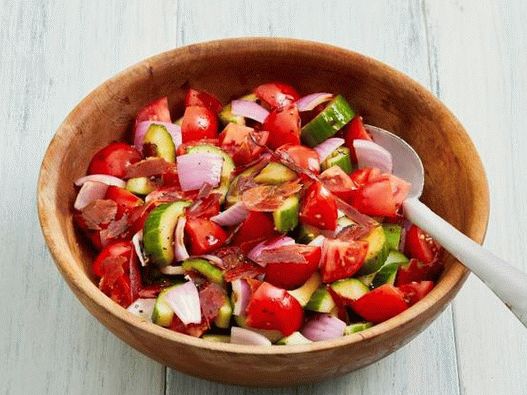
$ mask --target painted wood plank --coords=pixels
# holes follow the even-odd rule
[[[244,1],[222,1],[186,0],[180,2],[178,8],[178,45],[227,37],[246,36],[283,36],[309,39],[331,43],[355,50],[380,59],[405,72],[425,85],[430,86],[432,81],[428,59],[428,49],[422,4],[418,1],[396,2],[371,1],[367,2],[275,1],[258,2]],[[339,379],[319,384],[296,388],[276,390],[259,390],[230,386],[219,385],[187,376],[171,370],[167,374],[167,394],[200,394],[204,393],[233,394],[265,394],[269,393],[336,394],[354,393],[371,394],[384,393],[403,394],[455,394],[459,392],[452,315],[450,306],[444,314],[414,341],[389,357],[371,366]]]
[[[10,394],[145,394],[163,394],[165,386],[165,368],[123,344],[94,319],[77,301],[56,270],[44,245],[37,219],[35,194],[37,174],[44,151],[58,125],[75,104],[94,87],[116,72],[148,55],[167,49],[175,45],[176,21],[175,3],[167,2],[159,8],[140,1],[117,2],[97,1],[84,2],[71,0],[67,2],[57,1],[37,2],[0,1],[0,122],[1,126],[0,171],[4,191],[0,205],[0,239],[2,243],[0,287],[4,319],[0,327],[0,392]]]
[[[527,209],[525,205],[527,170],[527,136],[524,131],[527,120],[527,77],[525,73],[527,66],[527,28],[525,24],[527,5],[524,1],[495,2],[474,0],[470,1],[446,1],[442,2],[426,1],[426,17],[431,43],[431,59],[440,96],[458,116],[477,145],[488,175],[491,198],[491,215],[486,243],[487,247],[517,267],[527,270],[525,255],[527,227]],[[525,394],[527,390],[527,358],[527,331],[480,280],[472,276],[454,303],[455,328],[459,358],[460,381],[463,394]]]

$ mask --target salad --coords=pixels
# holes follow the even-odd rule
[[[74,205],[74,222],[98,252],[90,268],[99,289],[130,312],[167,329],[213,341],[261,345],[301,344],[336,338],[358,332],[394,317],[424,297],[433,287],[442,270],[439,244],[402,216],[401,207],[411,185],[392,174],[392,155],[373,141],[362,119],[342,95],[319,92],[301,97],[293,86],[273,81],[256,87],[252,92],[225,105],[208,92],[188,89],[183,116],[174,122],[166,96],[140,110],[132,126],[133,142],[112,142],[93,155],[86,175],[74,182],[79,189]]]

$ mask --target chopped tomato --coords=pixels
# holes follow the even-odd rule
[[[276,149],[285,144],[300,145],[300,117],[296,105],[292,104],[282,108],[277,108],[270,112],[263,125],[262,130],[265,130],[269,132],[269,136],[267,144],[271,149]]]
[[[323,283],[330,283],[340,279],[350,277],[356,273],[362,266],[364,262],[368,248],[368,242],[360,240],[356,241],[345,241],[337,239],[325,239],[322,248],[322,256],[320,266],[320,270]]]
[[[260,329],[277,330],[281,332],[284,336],[288,336],[294,332],[300,329],[303,322],[303,310],[298,301],[285,290],[274,286],[266,282],[264,282],[255,290],[247,307],[247,318],[246,322],[249,327]]]
[[[269,134],[267,131],[255,132],[253,128],[248,127],[232,123],[229,123],[219,136],[219,141],[221,148],[229,154],[237,166],[241,166],[250,163],[259,157],[263,150],[262,146],[266,144]]]
[[[198,106],[205,107],[217,114],[221,111],[223,107],[221,103],[217,98],[210,94],[206,92],[193,89],[189,89],[186,95],[185,100],[185,107]]]
[[[349,175],[344,172],[339,166],[333,166],[326,170],[320,175],[320,179],[326,188],[332,193],[336,196],[350,204],[353,196],[353,191],[357,189],[355,184],[352,180]]]
[[[279,147],[276,151],[278,153],[282,152],[286,153],[291,160],[298,166],[307,170],[309,170],[317,174],[320,172],[320,163],[318,153],[314,149],[301,145],[286,144]]]
[[[171,118],[168,106],[168,101],[167,97],[162,97],[150,103],[139,111],[136,117],[135,125],[143,121],[152,121],[171,122]]]
[[[298,245],[288,247],[296,247],[299,254],[303,255],[305,263],[289,262],[285,260],[278,262],[267,262],[265,269],[265,280],[275,286],[287,289],[293,289],[299,287],[305,283],[309,278],[318,268],[321,256],[321,247]]]
[[[379,323],[387,320],[402,312],[408,308],[408,306],[404,299],[404,294],[397,288],[389,284],[385,284],[370,291],[357,300],[351,303],[351,308],[359,315],[366,320],[375,323]]]
[[[439,245],[425,232],[415,225],[412,225],[406,233],[405,242],[405,253],[412,258],[414,258],[426,264],[430,264],[437,259],[440,251]]]
[[[105,259],[111,256],[122,256],[129,260],[133,252],[133,247],[129,241],[121,241],[116,243],[111,244],[103,249],[99,254],[93,263],[92,268],[93,273],[98,277],[102,277],[104,274],[104,270],[103,264]]]
[[[194,218],[188,217],[185,226],[185,232],[189,239],[189,243],[192,255],[199,255],[206,254],[222,246],[227,238],[226,232],[217,224],[205,218]]]
[[[218,122],[217,115],[209,109],[205,107],[196,106],[186,107],[184,114],[181,128],[182,130],[182,142],[186,143],[199,140],[216,138],[218,133]]]
[[[392,217],[396,216],[399,208],[409,192],[410,186],[407,182],[391,174],[383,174],[379,169],[373,168],[364,168],[354,171],[350,176],[353,182],[357,185],[357,189],[351,193],[351,204],[361,212],[368,215]]]
[[[393,194],[391,184],[389,180],[382,180],[367,184],[353,192],[352,205],[360,212],[364,214],[376,216],[392,216],[396,215],[397,207],[393,198]]]
[[[321,229],[332,230],[336,229],[338,213],[335,199],[321,183],[315,182],[307,190],[303,198],[300,213],[300,218],[303,223],[311,225]]]
[[[420,282],[413,282],[402,285],[398,287],[401,292],[403,292],[405,301],[411,306],[416,303],[422,299],[433,289],[434,285],[434,281],[422,281]]]
[[[161,175],[161,179],[163,187],[168,187],[172,186],[180,188],[179,177],[178,178],[177,168],[175,165],[174,167],[170,167],[166,172]]]
[[[126,171],[126,167],[141,160],[142,156],[138,150],[128,144],[119,142],[113,142],[100,150],[94,155],[89,165],[88,174],[106,174],[121,178],[125,177]]]
[[[116,186],[109,186],[106,193],[105,198],[115,201],[125,212],[129,211],[135,207],[143,205],[143,200],[138,197],[134,194],[127,190]]]
[[[217,138],[213,138],[209,139],[204,139],[192,141],[179,145],[176,151],[177,156],[186,154],[188,149],[189,148],[197,145],[204,144],[219,146],[219,142]]]
[[[139,269],[135,252],[131,243],[127,242],[118,242],[105,247],[97,257],[92,266],[92,270],[96,276],[101,278],[99,288],[107,295],[124,307],[128,307],[139,295],[141,287],[141,275]]]
[[[412,258],[408,263],[399,267],[396,278],[395,285],[398,286],[413,282],[418,282],[426,280],[436,280],[440,274],[442,269],[442,264],[439,260],[435,260],[429,263],[425,263],[418,260],[419,259]]]
[[[273,82],[260,85],[255,89],[255,93],[257,97],[271,108],[271,109],[284,107],[293,103],[301,97],[296,90],[291,86],[287,84],[279,82]]]
[[[272,218],[268,213],[260,212],[250,211],[248,215],[234,236],[231,243],[234,246],[238,246],[244,253],[248,252],[259,243],[272,237],[277,234],[274,228],[274,223]]]
[[[372,139],[364,127],[363,120],[361,116],[356,115],[345,128],[344,133],[345,141],[345,145],[350,149],[351,157],[353,163],[357,163],[357,159],[353,145],[353,141],[359,139],[372,141]]]

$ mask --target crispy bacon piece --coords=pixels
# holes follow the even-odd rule
[[[196,337],[200,337],[211,327],[211,323],[217,316],[226,299],[225,291],[218,285],[214,283],[206,283],[200,289],[199,294],[201,309],[202,319],[201,323],[184,325],[179,318],[175,314],[170,327],[172,330],[192,336]]]
[[[221,307],[222,307],[226,300],[226,296],[225,292],[222,287],[217,284],[213,283],[208,283],[201,288],[199,292],[200,303],[201,307],[202,315],[202,319],[210,324],[217,316]]]
[[[159,175],[166,172],[175,167],[175,164],[167,162],[163,158],[157,157],[151,157],[129,165],[126,169],[124,178],[148,177],[152,176]]]
[[[101,230],[100,234],[102,239],[112,239],[119,238],[119,236],[126,234],[129,228],[129,219],[127,214],[124,214],[120,219],[112,220],[106,229]]]
[[[265,273],[265,269],[253,263],[249,262],[245,262],[238,266],[227,270],[224,273],[224,281],[231,282],[237,279],[253,279]]]
[[[269,249],[264,249],[257,258],[257,262],[264,265],[264,266],[269,263],[274,263],[279,262],[304,264],[308,262],[305,257],[302,253],[303,249],[297,245],[287,245]]]
[[[104,275],[100,280],[99,287],[103,292],[107,293],[112,290],[114,286],[116,281],[124,274],[124,266],[127,262],[127,259],[123,256],[107,256],[102,263]]]
[[[171,187],[165,187],[159,188],[147,195],[145,199],[145,203],[156,202],[172,202],[180,200],[194,200],[196,197],[198,192],[196,191],[183,192],[179,187],[169,186]]]
[[[299,192],[303,186],[296,180],[291,182],[287,182],[279,185],[262,185],[246,190],[242,195],[242,200],[248,209],[254,211],[272,212],[279,208],[287,197]]]
[[[87,229],[92,230],[100,230],[102,224],[107,224],[114,219],[117,213],[117,204],[113,200],[103,199],[97,199],[90,203],[81,211],[81,215],[85,225]]]

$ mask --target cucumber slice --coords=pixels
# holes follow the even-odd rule
[[[312,343],[312,341],[303,336],[301,333],[297,331],[298,332],[294,332],[290,335],[279,340],[276,344],[279,345],[291,345],[308,344]]]
[[[371,274],[360,276],[358,278],[362,283],[369,287],[371,287],[371,285],[376,274],[377,273],[371,273]]]
[[[409,258],[408,258],[402,253],[396,250],[391,250],[389,253],[384,265],[386,265],[392,263],[396,263],[400,265],[403,265],[409,262]]]
[[[255,182],[265,184],[269,184],[273,185],[280,184],[284,182],[295,180],[297,178],[297,174],[293,171],[285,166],[279,163],[273,162],[269,162],[254,179]]]
[[[219,328],[229,328],[233,310],[232,307],[230,300],[226,296],[225,302],[221,308],[220,309],[218,315],[214,321],[215,325]]]
[[[369,288],[363,283],[359,280],[355,278],[345,279],[339,280],[331,284],[331,289],[338,295],[342,298],[349,301],[357,300],[358,299],[369,291]]]
[[[220,185],[211,192],[216,193],[222,194],[221,195],[220,203],[223,203],[224,200],[230,185],[230,178],[235,167],[234,163],[232,159],[226,152],[215,146],[208,144],[201,144],[188,148],[187,152],[188,154],[197,153],[210,153],[215,154],[221,156],[224,160],[220,181]]]
[[[394,224],[382,224],[388,246],[389,249],[394,250],[398,250],[400,242],[401,234],[402,230],[401,226]]]
[[[174,232],[178,219],[183,213],[185,208],[192,203],[185,201],[179,201],[177,202],[162,204],[157,207],[150,213],[145,222],[143,239],[144,251],[151,261],[161,267],[166,266],[172,263],[174,259]]]
[[[165,299],[167,293],[181,284],[177,284],[167,288],[160,292],[156,300],[152,314],[152,322],[158,325],[165,327],[169,327],[171,323],[174,316],[174,312],[173,311],[168,304]]]
[[[309,147],[314,147],[335,134],[353,118],[355,114],[344,97],[340,95],[338,95],[328,104],[324,110],[302,128],[301,135],[302,142]]]
[[[314,240],[320,233],[319,229],[310,225],[305,224],[301,224],[298,228],[296,239],[298,243],[305,244],[307,244]]]
[[[222,343],[230,343],[230,336],[223,335],[205,334],[202,337],[203,340],[211,342]]]
[[[347,174],[351,173],[353,169],[350,152],[349,148],[345,147],[340,147],[335,150],[332,154],[321,163],[321,167],[322,171],[323,171],[333,166],[338,166]]]
[[[289,197],[284,201],[280,207],[273,212],[273,217],[275,228],[278,232],[286,233],[294,229],[298,224],[299,200],[297,196],[294,195]]]
[[[364,264],[359,271],[358,274],[360,276],[373,273],[379,270],[379,269],[384,263],[387,257],[389,251],[384,232],[382,226],[378,226],[371,231],[363,240],[368,241],[369,245]]]
[[[283,335],[280,331],[276,330],[261,329],[253,328],[247,325],[245,316],[234,316],[234,320],[239,327],[253,331],[260,334],[265,337],[273,343],[275,343],[283,337]]]
[[[358,323],[354,323],[349,325],[345,327],[344,334],[345,336],[362,331],[369,328],[373,326],[373,323],[369,322],[360,322]]]
[[[144,137],[143,151],[145,152],[145,156],[155,156],[163,158],[168,162],[175,163],[175,146],[172,137],[164,125],[151,124],[149,127]]]
[[[226,198],[226,203],[227,207],[231,206],[238,202],[240,199],[237,186],[240,179],[242,178],[249,177],[254,175],[258,172],[259,166],[255,165],[245,170],[233,179],[228,190]]]
[[[309,301],[305,307],[306,311],[307,310],[323,313],[331,313],[332,309],[336,307],[336,305],[331,295],[328,290],[324,287],[320,287],[314,292]]]
[[[302,307],[306,306],[310,300],[312,296],[322,283],[320,276],[316,271],[302,286],[296,289],[287,292],[291,295],[299,302]]]
[[[150,193],[156,189],[156,184],[147,177],[138,177],[136,178],[131,178],[127,180],[126,185],[126,189],[131,192],[135,194],[142,195],[146,195]]]
[[[182,267],[185,272],[191,271],[195,271],[201,274],[205,277],[212,282],[219,284],[223,284],[223,272],[218,268],[205,259],[198,258],[186,259],[182,264]]]
[[[379,270],[376,274],[372,282],[371,286],[374,288],[378,287],[384,284],[394,285],[395,280],[399,264],[395,262],[385,263]]]

